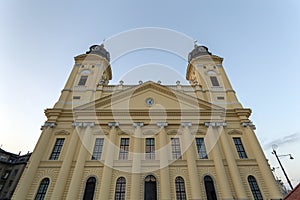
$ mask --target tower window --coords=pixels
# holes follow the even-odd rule
[[[84,86],[86,83],[88,76],[81,76],[79,82],[78,81],[78,86]]]
[[[96,178],[94,177],[90,177],[86,182],[85,189],[84,193],[83,200],[92,200],[94,199],[94,195],[96,183]]]
[[[185,187],[184,179],[182,177],[178,176],[179,177],[176,177],[175,181],[176,195],[176,199],[179,200],[186,200],[186,196]]]
[[[48,185],[49,187],[49,182],[50,182],[49,178],[44,178],[41,182],[36,195],[35,198],[35,200],[43,200],[45,197],[47,191]]]
[[[172,158],[175,159],[181,159],[181,151],[179,138],[171,138],[172,154]]]
[[[220,86],[218,80],[216,76],[210,76],[210,81],[211,79],[212,86]]]
[[[155,159],[155,142],[154,138],[146,138],[146,148],[145,150],[146,154],[146,158],[147,160],[154,159]]]
[[[115,193],[115,200],[125,200],[126,184],[126,179],[123,177],[119,177],[117,180],[116,184]]]
[[[263,198],[261,194],[260,190],[255,178],[252,176],[248,176],[248,182],[251,189],[251,191],[255,200],[263,200]]]
[[[52,151],[51,155],[49,159],[52,160],[58,160],[62,147],[64,143],[65,138],[64,140],[64,138],[59,138],[57,139],[56,140],[56,141]]]
[[[128,159],[129,143],[129,138],[121,138],[120,145],[119,159],[122,160],[126,160]]]
[[[247,156],[242,143],[241,138],[235,137],[237,138],[233,138],[235,145],[240,159],[241,158],[247,158]]]
[[[103,146],[104,140],[103,138],[96,138],[93,152],[92,156],[92,160],[100,160],[101,158]]]
[[[206,159],[208,158],[207,155],[206,149],[204,141],[204,138],[196,138],[196,143],[198,155],[200,159]]]

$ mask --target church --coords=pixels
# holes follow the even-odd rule
[[[122,81],[114,86],[108,83],[112,79],[113,71],[110,64],[110,54],[103,45],[92,45],[86,53],[76,56],[73,68],[57,102],[54,107],[44,110],[47,120],[41,128],[42,132],[13,196],[13,199],[31,199],[40,200],[44,199],[121,200],[211,200],[282,199],[282,195],[270,169],[269,165],[255,134],[255,127],[249,119],[252,110],[244,108],[238,100],[222,65],[223,58],[212,54],[207,47],[195,45],[187,57],[186,79],[190,84],[184,85],[178,81],[173,85],[164,85],[160,82],[147,81],[132,85],[126,85]]]

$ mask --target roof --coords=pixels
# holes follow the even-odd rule
[[[284,200],[300,200],[300,183],[284,198]]]

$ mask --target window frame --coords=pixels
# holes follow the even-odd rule
[[[263,200],[263,197],[258,184],[254,176],[250,175],[247,178],[250,189],[254,199],[257,200]],[[250,179],[252,180],[249,180]]]
[[[77,85],[80,86],[85,86],[87,82],[88,76],[89,75],[81,75]]]
[[[218,80],[217,76],[210,76],[210,80],[213,87],[219,87],[220,85],[219,81]]]
[[[187,199],[185,187],[185,183],[184,179],[180,176],[177,176],[175,179],[175,188],[176,200],[185,200]]]
[[[65,138],[56,138],[56,140],[50,155],[49,160],[58,160],[64,144]]]
[[[145,159],[148,160],[155,160],[155,138],[146,138],[145,143]],[[149,144],[148,142],[149,140]]]
[[[204,138],[195,138],[196,145],[198,157],[200,159],[208,159],[208,157],[205,144]]]
[[[95,140],[94,147],[92,155],[91,160],[101,160],[103,150],[104,142],[104,138],[96,138]]]
[[[120,143],[119,156],[119,160],[128,160],[129,148],[130,142],[130,138],[120,138]]]
[[[115,193],[115,198],[113,199],[118,200],[125,200],[126,198],[126,178],[124,177],[120,177],[116,180]]]
[[[233,137],[233,141],[238,155],[240,159],[247,159],[248,157],[244,147],[243,144],[241,137]]]
[[[209,175],[205,175],[203,178],[205,190],[205,192],[207,200],[217,200],[217,192],[215,186],[215,184],[213,178]]]
[[[85,183],[85,186],[82,199],[85,200],[93,200],[95,196],[96,187],[97,181],[96,177],[92,176],[88,178]],[[92,196],[89,195],[91,195],[90,193],[92,190]]]
[[[171,138],[171,148],[172,158],[173,160],[182,159],[181,148],[180,142],[180,138]]]
[[[47,178],[42,179],[40,183],[37,191],[35,196],[35,200],[41,200],[45,199],[46,193],[47,195],[47,190],[50,184],[50,179],[46,177]]]

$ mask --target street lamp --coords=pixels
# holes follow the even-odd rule
[[[285,171],[282,164],[281,163],[279,157],[290,156],[290,159],[295,159],[290,155],[292,154],[278,155],[277,154],[276,149],[279,147],[276,145],[272,145],[273,150],[272,153],[273,154],[276,156],[277,160],[278,161],[281,168],[284,174],[291,189],[292,191],[293,189],[293,187],[288,177],[288,176]]]

